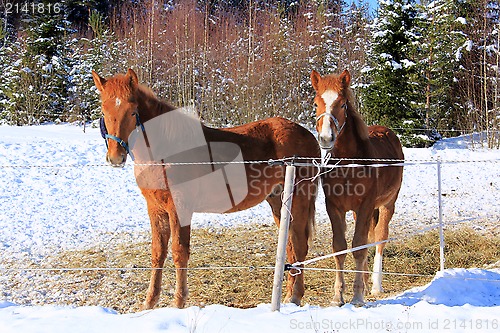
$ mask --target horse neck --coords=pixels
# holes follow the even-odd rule
[[[358,124],[361,126],[358,126],[357,122],[362,121],[356,114],[355,116],[351,103],[348,102],[346,123],[342,131],[338,136],[333,149],[333,156],[339,158],[352,158],[356,157],[361,158],[367,158],[372,157],[372,147],[365,133],[360,133],[364,124]]]
[[[199,131],[200,125],[203,131],[207,128],[202,124],[198,118],[189,115],[180,109],[160,100],[150,92],[140,89],[138,95],[138,105],[141,121],[144,123],[156,117],[170,113],[168,117],[160,120],[163,128],[163,134],[167,136],[171,141],[180,140],[189,140],[200,135]]]
[[[175,109],[176,108],[167,103],[162,101],[157,98],[153,94],[146,91],[140,88],[138,91],[138,108],[142,123],[145,122]]]

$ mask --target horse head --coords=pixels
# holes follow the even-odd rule
[[[138,88],[138,78],[135,72],[131,69],[124,75],[117,75],[111,78],[107,79],[101,77],[94,71],[92,71],[94,82],[101,95],[102,108],[105,133],[104,131],[103,135],[107,142],[107,148],[106,160],[112,165],[116,167],[123,167],[127,158],[127,153],[131,154],[127,141],[130,134],[137,126],[141,125],[139,118],[138,104],[136,96]]]
[[[318,140],[322,149],[328,150],[332,149],[337,138],[341,132],[347,120],[348,95],[351,79],[350,73],[345,69],[340,75],[327,75],[322,77],[319,73],[313,70],[311,73],[311,83],[316,92],[314,101],[316,106],[316,127],[318,134]]]

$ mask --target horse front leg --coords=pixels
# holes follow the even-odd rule
[[[188,296],[187,273],[187,269],[190,252],[190,230],[191,232],[190,224],[183,220],[182,226],[179,220],[178,215],[174,213],[174,218],[171,217],[170,221],[170,225],[172,232],[172,254],[173,260],[176,270],[176,281],[174,299],[173,305],[178,308],[184,308]],[[189,218],[190,223],[192,213],[188,217],[183,215],[183,219]]]
[[[347,243],[345,237],[346,226],[345,217],[345,212],[340,211],[327,197],[326,204],[327,212],[331,221],[333,236],[332,245],[334,253],[348,249],[347,248]],[[334,306],[341,306],[345,303],[343,296],[345,289],[344,271],[343,272],[346,255],[342,254],[334,257],[337,271],[336,272],[336,277],[334,287],[334,296],[331,304]],[[331,199],[335,201],[335,198]]]
[[[291,223],[287,245],[287,258],[289,263],[301,262],[305,260],[308,252],[308,237],[310,230],[308,230],[309,218],[309,208],[304,204],[305,198],[295,197],[292,208],[293,221]],[[285,299],[285,302],[289,303],[293,303],[300,306],[303,297],[305,292],[304,283],[304,271],[299,272],[299,271],[292,269],[287,276],[287,291]]]
[[[367,273],[363,272],[367,269],[367,257],[368,251],[366,248],[353,252],[353,254],[355,261],[355,270],[356,270],[353,287],[354,291],[354,295],[351,304],[358,306],[364,305],[365,281],[365,277]],[[373,207],[363,208],[359,209],[356,215],[355,230],[352,245],[353,248],[368,244],[367,243],[370,224],[374,208]]]
[[[152,236],[152,267],[150,283],[142,309],[151,309],[158,303],[161,291],[162,275],[162,270],[168,251],[168,243],[170,236],[170,231],[169,218],[167,213],[163,213],[152,209],[147,209],[150,217]]]

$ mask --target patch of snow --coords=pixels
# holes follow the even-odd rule
[[[252,333],[256,331],[264,333],[271,332],[382,332],[439,332],[448,330],[454,332],[497,332],[500,324],[498,315],[500,308],[498,304],[500,280],[500,272],[496,270],[488,271],[476,269],[445,270],[437,274],[435,279],[426,286],[412,289],[398,296],[370,304],[360,308],[347,304],[342,307],[332,307],[324,308],[308,305],[300,307],[292,304],[283,304],[279,312],[271,312],[269,304],[262,304],[254,308],[246,309],[231,308],[220,305],[211,305],[204,308],[194,307],[183,309],[164,308],[129,314],[119,314],[110,309],[99,307],[21,306],[0,302],[0,325],[3,333],[36,333],[40,332],[65,333],[152,332],[203,332],[207,333],[230,332]]]
[[[105,145],[97,128],[87,128],[85,134],[80,127],[68,125],[43,125],[28,127],[0,126],[0,230],[0,256],[4,259],[15,260],[25,257],[40,258],[55,251],[74,248],[87,248],[112,241],[123,242],[144,241],[150,227],[145,203],[135,182],[131,163],[121,170],[97,165],[104,164]],[[438,273],[430,284],[409,290],[395,297],[371,303],[361,309],[349,305],[339,308],[322,308],[310,305],[299,307],[287,303],[280,312],[271,312],[268,303],[246,310],[213,305],[202,308],[194,307],[182,310],[166,308],[131,314],[119,314],[112,310],[100,307],[19,306],[0,299],[0,329],[1,333],[62,332],[179,332],[259,332],[374,331],[413,332],[450,330],[454,332],[479,331],[481,323],[483,330],[499,331],[500,270],[451,269]],[[497,163],[484,162],[450,163],[459,160],[489,161],[500,159],[500,152],[479,147],[472,148],[472,142],[480,142],[482,137],[478,134],[441,140],[431,148],[408,148],[404,150],[406,160],[442,160],[444,222],[451,223],[469,217],[489,217],[489,222],[500,219],[500,170]],[[414,232],[435,224],[437,220],[437,184],[435,164],[405,165],[403,182],[390,230]],[[251,209],[233,214],[194,214],[193,227],[228,227],[250,223],[274,223],[266,202]],[[321,191],[317,203],[317,223],[329,223]],[[472,221],[479,229],[487,219]],[[11,166],[51,166],[47,167],[15,167]]]

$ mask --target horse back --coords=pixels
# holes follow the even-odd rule
[[[316,139],[312,133],[300,125],[289,120],[279,117],[275,117],[257,121],[234,127],[217,129],[208,129],[205,134],[207,141],[221,141],[232,142],[238,145],[241,149],[245,160],[258,160],[262,159],[291,157],[295,156],[302,157],[312,157],[316,158],[320,156],[320,150]]]
[[[386,127],[378,125],[368,127],[370,143],[373,149],[374,158],[387,159],[396,159],[400,160],[404,159],[404,156],[401,143],[399,139],[395,133],[390,129]]]

